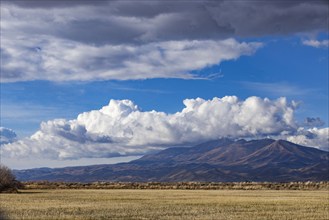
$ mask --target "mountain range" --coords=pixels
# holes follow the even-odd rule
[[[219,182],[256,181],[261,182],[266,181],[277,182],[300,181],[329,181],[329,152],[310,147],[306,147],[282,140],[263,139],[259,140],[239,140],[221,139],[200,144],[193,147],[177,147],[169,148],[153,154],[146,155],[136,160],[125,163],[73,167],[57,168],[40,168],[24,170],[14,170],[17,179],[23,181],[35,181],[40,180],[74,182],[115,181],[128,182],[181,182],[186,181]]]

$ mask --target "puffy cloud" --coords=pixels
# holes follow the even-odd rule
[[[194,78],[199,76],[191,75],[191,71],[200,69],[219,63],[224,60],[236,59],[242,55],[251,55],[261,45],[257,43],[240,43],[231,39],[235,37],[251,37],[275,34],[289,34],[307,32],[327,31],[328,6],[326,1],[294,1],[286,2],[264,1],[241,2],[231,1],[195,1],[187,3],[183,1],[142,1],[138,4],[128,1],[32,1],[1,1],[1,51],[2,57],[1,68],[2,72],[1,77],[2,82],[7,82],[33,80],[49,80],[53,81],[74,80],[88,80],[166,78]]]
[[[17,136],[15,132],[11,129],[3,127],[0,127],[0,145],[2,145],[6,144],[11,143],[17,140]]]
[[[329,151],[329,128],[322,128],[320,129],[315,127],[310,129],[299,128],[297,134],[292,136],[287,137],[287,140],[295,143],[307,146],[315,146],[323,150]]]
[[[2,81],[7,82],[25,80],[46,80],[59,81],[80,80],[84,81],[110,79],[126,80],[131,79],[164,78],[197,78],[189,72],[217,64],[225,60],[237,59],[242,55],[251,55],[262,45],[259,43],[240,43],[233,39],[214,41],[210,40],[198,41],[173,41],[135,45],[105,45],[101,46],[89,45],[66,40],[60,40],[55,38],[33,39],[15,37],[10,39],[2,38]]]
[[[75,120],[58,119],[41,123],[40,130],[30,137],[4,146],[3,153],[6,157],[25,157],[30,156],[54,159],[73,159],[77,158],[126,156],[143,154],[168,147],[180,145],[192,145],[204,141],[223,137],[240,138],[254,138],[272,135],[293,135],[297,129],[294,117],[295,104],[288,102],[285,97],[276,100],[262,99],[258,97],[250,97],[245,100],[240,100],[234,96],[227,96],[222,98],[214,98],[210,100],[198,99],[187,99],[183,102],[185,106],[181,111],[174,114],[167,114],[163,112],[151,111],[142,111],[131,100],[111,100],[108,105],[100,109],[82,113]]]
[[[304,40],[302,43],[305,45],[317,48],[328,48],[329,46],[329,40],[324,40],[320,41],[316,40]]]

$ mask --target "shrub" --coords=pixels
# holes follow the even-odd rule
[[[20,182],[17,181],[14,175],[10,169],[7,166],[0,164],[0,193],[3,192],[17,192],[17,189],[21,187],[21,186]]]

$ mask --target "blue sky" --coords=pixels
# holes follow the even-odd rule
[[[220,75],[216,78],[200,80],[172,79],[161,79],[129,80],[125,81],[111,80],[92,82],[58,82],[40,81],[5,83],[1,84],[2,120],[2,126],[12,128],[21,136],[31,135],[38,129],[41,121],[49,120],[55,118],[63,118],[72,119],[82,112],[98,109],[107,104],[110,99],[131,99],[141,108],[146,111],[154,110],[172,113],[179,111],[184,107],[182,101],[187,98],[195,98],[199,97],[207,99],[229,95],[235,95],[242,99],[252,96],[266,97],[274,99],[284,96],[292,100],[303,102],[297,112],[298,119],[302,120],[307,117],[319,117],[328,123],[328,48],[316,48],[303,45],[299,37],[291,37],[287,39],[282,37],[278,39],[256,39],[265,45],[252,56],[243,56],[236,60],[225,61],[217,65],[197,70],[198,74],[207,76],[215,73]],[[24,121],[18,116],[25,117]]]
[[[255,1],[215,3],[205,1],[168,3],[159,1],[149,2],[141,1],[138,6],[128,1],[101,1],[96,3],[76,1],[39,1],[19,2],[2,1],[1,13],[1,127],[17,134],[16,138],[10,140],[2,134],[5,152],[3,158],[11,158],[10,167],[20,167],[11,161],[16,158],[27,158],[22,152],[37,152],[35,158],[54,160],[101,158],[142,155],[153,150],[184,144],[192,145],[204,140],[224,137],[225,131],[234,128],[241,129],[241,138],[272,136],[324,149],[328,146],[326,138],[328,123],[328,3],[321,1],[303,1],[287,2],[267,1],[263,3]],[[262,133],[256,124],[254,128],[241,122],[222,128],[225,123],[220,117],[212,129],[222,134],[207,135],[196,132],[197,137],[189,142],[183,134],[178,137],[163,137],[163,144],[157,144],[152,140],[134,140],[136,134],[145,134],[134,124],[145,124],[137,118],[127,124],[122,124],[125,129],[112,132],[117,129],[112,122],[98,128],[96,124],[105,120],[97,118],[98,110],[109,104],[110,100],[130,100],[133,104],[119,101],[111,106],[108,115],[117,123],[131,119],[137,110],[133,105],[138,105],[138,112],[146,112],[150,124],[163,120],[149,112],[153,110],[158,113],[163,112],[174,121],[169,123],[173,133],[181,129],[181,125],[190,116],[182,116],[188,107],[183,100],[191,99],[198,104],[210,99],[214,105],[218,104],[214,97],[222,98],[226,96],[236,96],[240,101],[228,101],[233,109],[246,105],[248,98],[255,96],[262,100],[260,106],[252,106],[255,114],[263,106],[268,106],[270,114],[264,116],[276,129]],[[84,155],[93,140],[95,145],[102,143],[104,137],[108,138],[110,145],[118,138],[126,138],[127,128],[134,138],[120,140],[116,146],[105,148],[101,145]],[[56,151],[56,144],[48,147],[50,137],[65,147]],[[288,103],[279,107],[279,97],[285,97]],[[209,106],[204,112],[222,112]],[[89,116],[83,119],[76,117],[84,112]],[[293,120],[287,119],[289,111],[293,111]],[[248,18],[250,10],[254,12],[253,18]],[[77,138],[73,144],[71,139],[72,135]],[[311,140],[310,133],[317,137]],[[39,137],[30,136],[38,132]],[[48,125],[40,124],[50,120]],[[134,150],[131,145],[139,146]],[[267,105],[266,97],[271,101]],[[305,121],[314,121],[308,125]],[[266,8],[267,17],[263,16]],[[248,114],[241,109],[241,114]],[[200,124],[193,124],[197,129]]]

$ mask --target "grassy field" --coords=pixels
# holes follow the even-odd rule
[[[252,190],[248,191],[244,190],[22,190],[20,194],[0,194],[0,202],[2,215],[2,219],[203,219],[278,219],[282,220],[287,219],[303,219],[312,220],[329,219],[329,191],[296,191],[284,190],[280,191],[268,190]]]

